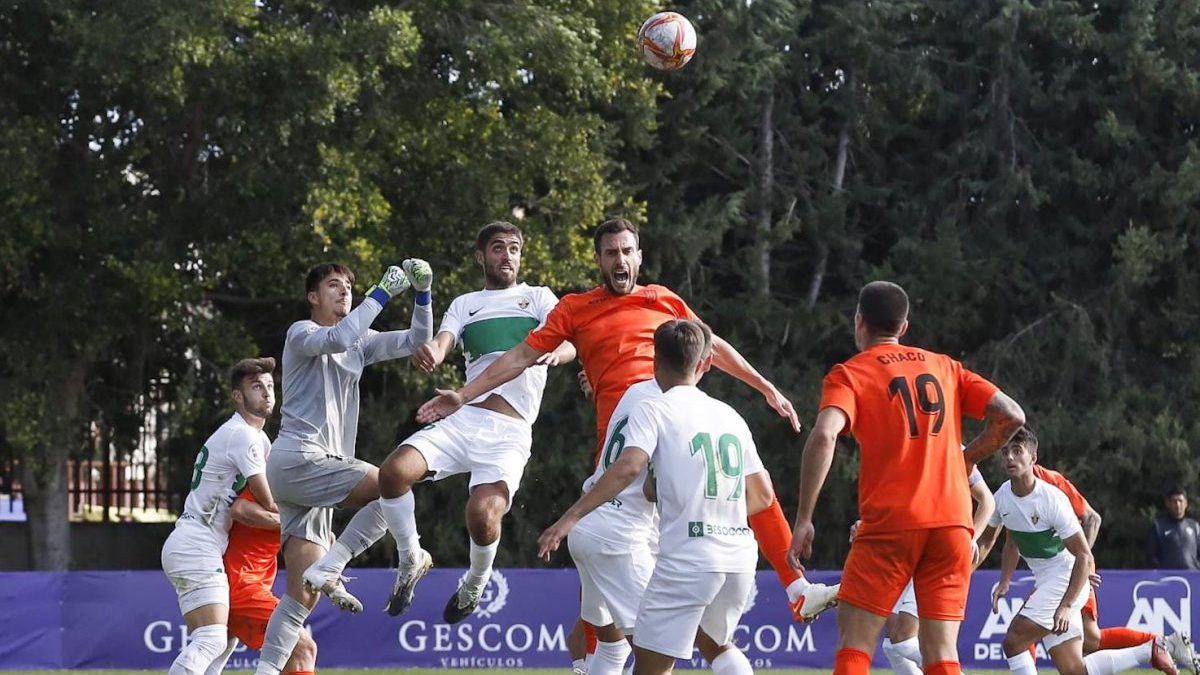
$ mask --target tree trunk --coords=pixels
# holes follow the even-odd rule
[[[773,118],[774,92],[769,90],[765,99],[760,120],[759,153],[759,161],[758,236],[757,241],[758,275],[760,280],[759,293],[766,298],[770,295],[770,280],[771,264],[770,260],[772,245],[770,240],[772,229],[772,196],[774,189],[773,147],[774,143]]]
[[[86,366],[79,362],[68,374],[58,392],[61,403],[59,408],[45,411],[49,418],[43,426],[47,431],[44,445],[22,459],[21,465],[24,505],[28,523],[30,562],[34,570],[63,571],[69,568],[71,557],[67,469],[67,462],[71,450],[79,440],[74,432],[78,427],[79,404],[83,394]]]
[[[826,240],[818,240],[818,258],[814,268],[806,298],[807,306],[810,311],[814,309],[819,297],[827,267],[830,248]],[[850,123],[848,119],[843,125],[839,134],[833,181],[834,195],[839,195],[843,190],[844,180],[848,158],[848,151]]]

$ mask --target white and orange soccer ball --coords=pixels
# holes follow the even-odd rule
[[[670,71],[678,69],[690,61],[696,52],[697,36],[694,28],[688,19],[679,13],[666,11],[655,14],[643,23],[637,34],[640,55],[648,64],[659,70]]]

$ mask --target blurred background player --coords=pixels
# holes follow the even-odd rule
[[[279,506],[284,561],[288,569],[286,593],[272,614],[256,671],[259,675],[278,675],[288,662],[307,618],[322,592],[342,610],[361,611],[361,603],[345,590],[340,574],[347,563],[385,534],[387,528],[381,511],[376,467],[355,457],[359,401],[359,380],[365,365],[407,356],[432,337],[431,270],[425,261],[410,259],[390,268],[356,308],[351,312],[353,273],[343,265],[324,263],[311,268],[306,278],[306,295],[312,318],[294,323],[288,330],[283,353],[283,381],[282,424],[267,464],[268,477]],[[411,330],[376,332],[369,327],[390,299],[412,285],[416,291]],[[332,531],[332,508],[359,508],[335,542]]]
[[[894,672],[905,675],[919,675],[923,672],[918,635],[919,619],[913,584],[910,579],[884,625],[884,635],[882,649]],[[974,551],[973,568],[978,567],[986,554],[980,549],[978,542],[985,529],[994,510],[994,498],[979,470],[976,466],[970,474],[968,482],[972,499],[975,505],[972,521]],[[851,528],[850,541],[854,541],[861,521],[856,521]]]
[[[601,446],[615,407],[630,385],[653,378],[654,332],[664,321],[675,319],[700,320],[680,297],[664,285],[637,285],[642,257],[636,228],[626,219],[611,219],[598,226],[593,237],[594,257],[603,282],[588,292],[566,295],[541,327],[490,365],[481,375],[458,391],[442,391],[418,410],[417,421],[426,423],[441,419],[461,408],[464,403],[509,381],[568,340],[575,345],[594,396],[597,414],[597,442],[595,461],[599,461]],[[786,589],[792,611],[800,619],[808,620],[834,603],[835,591],[822,584],[811,584],[788,566],[786,553],[791,540],[788,523],[772,491],[770,506],[752,515],[750,522],[760,547]],[[769,381],[762,376],[729,343],[713,335],[713,365],[751,386],[799,433],[800,425],[791,402]]]
[[[1040,465],[1041,453],[1037,437],[1028,426],[1023,426],[1006,445],[1020,444],[1033,455],[1032,469],[1035,477],[1065,493],[1075,517],[1079,520],[1089,551],[1093,549],[1102,518],[1072,482],[1061,473]],[[1098,620],[1098,604],[1094,585],[1089,583],[1087,600],[1082,609],[1082,650],[1085,655],[1096,651],[1138,646],[1163,638],[1155,634],[1124,627],[1100,628]],[[1007,595],[1013,573],[1017,567],[1020,556],[1016,542],[1011,533],[1005,529],[1005,543],[1002,553],[1001,574],[993,593],[993,610],[997,607],[998,599]],[[1163,639],[1163,644],[1175,662],[1192,669],[1193,673],[1200,672],[1200,664],[1188,633],[1179,631]],[[986,556],[1001,528],[995,528],[988,539],[982,539],[982,555]],[[1030,652],[1036,661],[1036,645],[1031,645]]]
[[[843,569],[838,612],[839,638],[834,673],[859,675],[868,672],[879,633],[908,582],[912,579],[919,617],[919,640],[924,674],[953,675],[961,672],[957,652],[957,633],[964,614],[973,556],[968,476],[975,463],[997,451],[1025,421],[1021,407],[990,383],[946,355],[899,344],[908,327],[908,296],[899,285],[879,280],[862,287],[854,322],[857,355],[832,368],[824,380],[819,413],[803,452],[797,519],[789,558],[798,567],[811,553],[815,532],[812,520],[819,494],[831,465],[838,435],[850,431],[860,447],[859,510],[862,521]],[[961,417],[988,420],[981,434],[962,449]]]
[[[275,366],[274,358],[244,359],[235,365],[230,374],[231,395],[236,412],[205,441],[197,456],[190,490],[175,528],[164,543],[161,556],[162,568],[177,592],[180,609],[188,630],[189,641],[173,662],[169,672],[173,675],[198,675],[204,673],[230,646],[227,627],[230,611],[230,590],[222,560],[227,545],[231,523],[230,506],[242,490],[248,488],[265,508],[272,509],[274,504],[265,473],[265,462],[271,443],[262,428],[274,409],[274,385],[271,375]]]
[[[1002,525],[1012,534],[1021,555],[1033,573],[1036,586],[1008,627],[1003,645],[1010,671],[1018,675],[1036,675],[1037,669],[1028,648],[1040,639],[1046,647],[1057,670],[1064,675],[1110,675],[1147,663],[1169,675],[1174,675],[1176,670],[1159,639],[1136,647],[1098,651],[1084,656],[1082,648],[1083,624],[1081,611],[1088,598],[1087,585],[1093,566],[1092,554],[1079,522],[1065,494],[1060,490],[1036,478],[1032,468],[1036,459],[1036,449],[1025,442],[1008,442],[1001,451],[1005,469],[1010,479],[995,492],[996,510],[982,538],[992,540],[995,529]],[[1011,570],[1001,573],[1011,576]]]
[[[583,518],[608,501],[619,498],[653,463],[660,516],[661,550],[637,611],[633,634],[635,674],[670,673],[677,658],[689,658],[699,629],[719,647],[712,666],[719,675],[752,673],[749,662],[731,641],[753,586],[757,556],[745,505],[751,491],[772,494],[748,426],[731,407],[704,394],[696,386],[708,366],[711,333],[699,321],[675,320],[662,324],[655,332],[655,380],[662,393],[648,397],[632,410],[621,433],[624,437],[619,456],[588,491],[539,537],[539,555],[546,559]],[[604,673],[618,672],[621,664],[605,664]],[[592,565],[588,572],[603,571],[603,566]],[[599,650],[592,667],[602,664]]]
[[[419,547],[412,485],[423,480],[437,481],[464,472],[470,473],[466,520],[470,543],[470,566],[465,579],[446,604],[442,618],[449,624],[457,623],[475,611],[491,573],[499,542],[502,518],[509,510],[530,456],[533,424],[540,409],[547,372],[546,367],[533,367],[494,390],[484,392],[447,418],[425,426],[400,444],[379,467],[383,512],[398,549],[397,577],[386,609],[392,616],[406,611],[412,601],[415,584],[433,564],[430,554]],[[523,341],[530,331],[543,324],[558,300],[550,288],[517,283],[524,240],[519,228],[504,221],[487,225],[478,232],[474,257],[484,276],[484,289],[456,297],[448,307],[435,340],[417,349],[412,360],[427,373],[443,361],[454,346],[462,344],[468,384],[504,352]],[[538,365],[552,366],[574,360],[575,349],[566,342],[556,350],[539,358]]]
[[[1175,486],[1164,497],[1164,514],[1155,520],[1151,528],[1148,549],[1148,561],[1151,568],[1158,569],[1200,570],[1200,524],[1194,519],[1187,516],[1188,501],[1185,490],[1181,487]]]

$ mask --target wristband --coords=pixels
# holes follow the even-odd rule
[[[415,304],[423,306],[431,304],[431,290],[426,290],[424,291],[416,291],[414,294],[415,300]]]
[[[376,284],[368,290],[367,297],[374,299],[382,306],[386,307],[390,296],[388,292]]]

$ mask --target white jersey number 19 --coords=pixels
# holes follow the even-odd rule
[[[711,436],[706,432],[699,432],[691,439],[691,453],[693,457],[699,452],[703,452],[706,470],[705,499],[718,499],[718,471],[726,477],[736,480],[733,489],[726,499],[736,501],[742,497],[744,480],[743,474],[743,449],[739,439],[734,434],[722,434],[718,440],[715,454]]]

